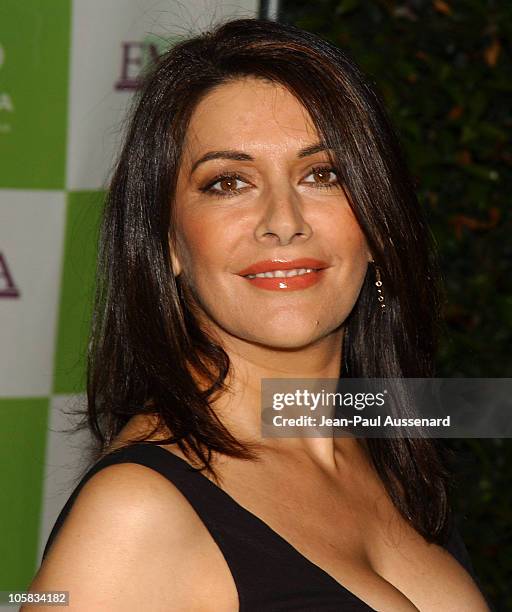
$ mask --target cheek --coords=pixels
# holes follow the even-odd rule
[[[325,237],[327,242],[330,246],[334,255],[345,261],[351,261],[357,267],[363,262],[368,262],[368,247],[366,239],[361,229],[352,212],[349,209],[341,218],[331,219],[331,221],[325,225]]]
[[[327,291],[330,301],[330,307],[334,313],[339,307],[339,313],[345,317],[349,313],[356,301],[367,273],[368,265],[368,248],[366,239],[351,211],[347,211],[341,218],[337,216],[335,220],[331,218],[330,224],[324,226],[324,237],[333,258],[334,266],[332,277],[332,283]]]
[[[236,222],[222,218],[217,214],[204,214],[195,214],[181,219],[180,230],[179,250],[185,273],[193,278],[198,279],[210,274],[224,270],[226,266],[226,259],[232,244],[239,232]]]

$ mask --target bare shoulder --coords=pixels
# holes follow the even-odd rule
[[[31,586],[31,590],[65,590],[70,592],[70,610],[106,609],[110,611],[147,609],[158,610],[177,610],[204,609],[198,600],[197,586],[192,583],[208,537],[208,532],[190,504],[174,485],[155,471],[137,464],[125,463],[109,466],[99,471],[83,487]]]

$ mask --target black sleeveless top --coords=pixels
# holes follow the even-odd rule
[[[255,515],[236,502],[232,497],[201,473],[195,470],[183,459],[159,446],[146,443],[135,443],[112,452],[101,459],[89,469],[71,495],[57,519],[46,544],[43,554],[44,558],[84,484],[98,471],[112,464],[135,463],[153,469],[172,482],[190,503],[211,534],[224,556],[231,572],[238,591],[240,612],[279,612],[283,611],[322,612],[376,612],[318,566],[310,561],[281,536]],[[468,554],[456,528],[454,528],[446,548],[476,580]]]

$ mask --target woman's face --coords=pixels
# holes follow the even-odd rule
[[[183,274],[194,289],[206,322],[223,335],[278,348],[297,348],[305,346],[339,328],[351,310],[360,291],[371,255],[335,173],[331,168],[327,152],[321,148],[318,134],[307,112],[297,99],[280,85],[255,78],[244,78],[221,86],[209,93],[197,106],[188,129],[176,192],[177,247],[171,251],[174,272]],[[248,272],[261,274],[273,270],[277,278],[248,278]],[[282,275],[295,274],[290,279]]]

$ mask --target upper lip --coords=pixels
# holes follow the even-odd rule
[[[276,259],[259,261],[238,272],[239,275],[244,276],[251,274],[256,274],[278,270],[303,269],[322,269],[328,267],[328,264],[324,261],[313,258],[306,257],[292,260]]]

